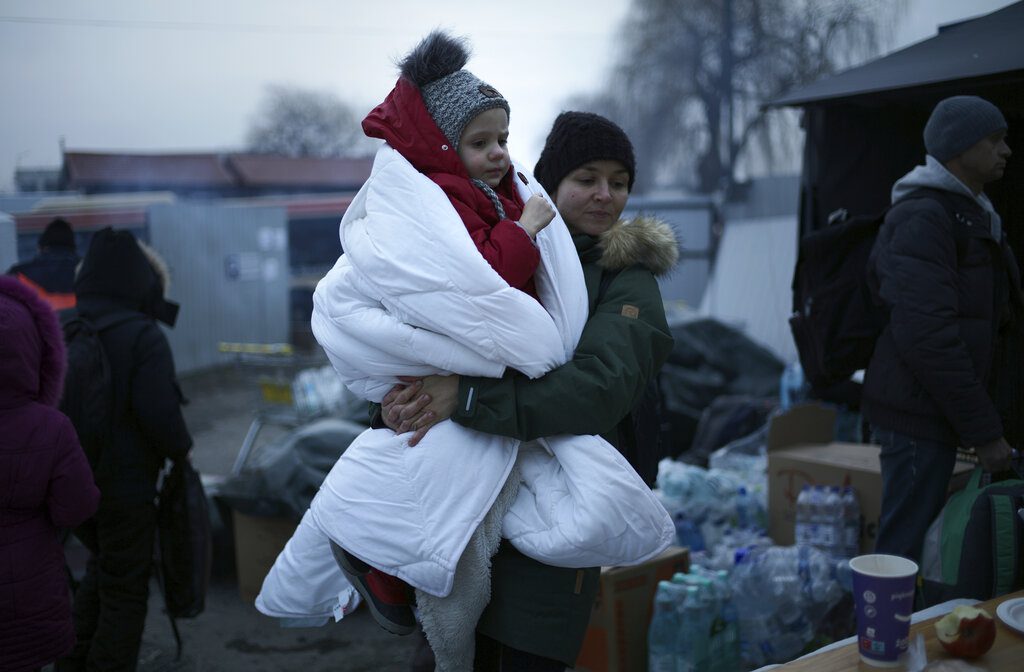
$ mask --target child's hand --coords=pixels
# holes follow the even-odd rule
[[[519,223],[528,233],[533,238],[551,222],[555,215],[555,211],[547,199],[538,194],[534,194],[525,204]]]

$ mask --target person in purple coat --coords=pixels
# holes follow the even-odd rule
[[[55,312],[31,289],[12,277],[0,277],[0,671],[13,672],[36,670],[69,652],[76,643],[63,549],[57,530],[79,525],[96,512],[100,494],[71,421],[57,410],[66,366],[64,343]]]

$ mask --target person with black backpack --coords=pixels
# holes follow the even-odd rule
[[[76,422],[89,425],[88,434],[95,438],[85,447],[102,494],[97,515],[75,531],[91,555],[74,599],[75,628],[78,640],[73,653],[57,662],[57,670],[135,670],[146,614],[157,521],[155,500],[158,477],[166,459],[185,460],[193,444],[180,409],[184,400],[177,383],[171,350],[157,320],[173,327],[179,307],[164,298],[169,279],[163,261],[129,232],[107,228],[95,233],[75,281],[77,332],[64,325],[70,351],[81,338],[86,343],[97,340],[103,351],[94,358],[97,373],[92,380],[70,377],[65,390],[65,400],[107,398],[106,418],[79,418]],[[96,378],[102,379],[101,389],[95,389]],[[76,410],[69,408],[73,421]]]
[[[992,364],[1001,341],[1020,318],[1022,302],[1020,273],[997,212],[983,190],[986,184],[1001,178],[1011,152],[1006,143],[1007,123],[997,106],[975,96],[954,96],[937,103],[924,129],[926,161],[896,182],[892,190],[892,205],[878,234],[867,265],[868,283],[876,300],[888,310],[888,322],[877,341],[864,380],[862,410],[871,425],[875,441],[881,445],[882,503],[876,551],[906,557],[919,562],[926,530],[943,505],[958,446],[975,449],[982,466],[991,472],[1006,469],[1011,453],[999,407],[992,392],[999,384],[998,376],[1020,376],[1022,372],[997,370]]]
[[[619,220],[636,177],[632,142],[619,126],[598,114],[564,111],[555,121],[535,170],[535,177],[548,192],[569,229],[581,261],[589,300],[589,315],[572,360],[535,380],[513,372],[499,379],[462,376],[434,376],[414,380],[386,395],[381,420],[398,432],[415,431],[410,447],[436,423],[445,419],[482,432],[527,440],[560,434],[600,434],[618,449],[649,485],[655,481],[658,460],[669,455],[670,447],[661,440],[657,375],[673,346],[657,278],[673,269],[679,257],[675,235],[670,225],[650,217]],[[573,667],[586,629],[598,582],[599,568],[579,570],[547,566],[520,553],[510,544],[503,542],[493,560],[492,597],[478,624],[476,670],[560,670]],[[427,649],[415,669],[434,669]]]

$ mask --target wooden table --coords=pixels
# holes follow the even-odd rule
[[[1003,601],[1024,596],[1024,590],[983,602],[975,606],[983,608],[996,620],[997,634],[992,648],[984,656],[968,662],[975,666],[993,672],[1019,672],[1024,669],[1024,636],[1006,626],[996,614],[996,608]],[[842,647],[793,661],[774,669],[780,672],[813,671],[841,672],[894,669],[898,670],[904,668],[881,668],[861,662],[856,642]],[[910,640],[912,645],[918,633],[924,636],[928,662],[950,658],[937,638],[934,623],[942,617],[936,617],[912,625],[910,629]]]

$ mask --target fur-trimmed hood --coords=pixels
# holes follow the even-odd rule
[[[637,264],[643,265],[656,276],[663,276],[674,268],[679,258],[679,248],[675,232],[669,224],[654,217],[641,215],[629,220],[620,220],[599,238],[598,246],[603,252],[598,264],[603,268],[610,270],[619,270]]]
[[[52,308],[25,284],[10,276],[0,276],[0,407],[18,406],[29,401],[35,401],[55,408],[62,392],[66,364],[63,338],[57,317]]]
[[[112,304],[118,308],[141,312],[170,326],[174,326],[178,310],[177,303],[164,298],[170,281],[167,265],[153,249],[136,239],[131,232],[107,227],[95,233],[77,274],[75,288],[80,312],[87,317],[95,317],[104,310],[96,310],[98,304]]]

